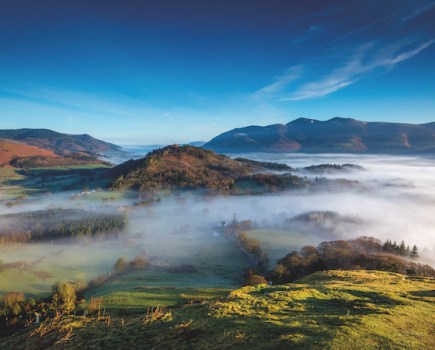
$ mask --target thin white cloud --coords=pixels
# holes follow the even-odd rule
[[[384,48],[376,48],[374,44],[366,44],[361,46],[353,57],[341,67],[336,68],[319,80],[306,83],[298,87],[292,92],[287,92],[287,96],[278,98],[281,101],[298,101],[325,96],[351,85],[360,80],[363,75],[382,69],[387,70],[393,69],[396,64],[408,60],[412,58],[433,44],[435,40],[431,39],[409,49],[410,42],[399,42]]]
[[[393,12],[385,16],[383,16],[373,21],[355,29],[343,34],[336,38],[330,41],[323,45],[323,49],[324,48],[344,39],[354,35],[355,34],[362,32],[374,26],[391,19],[409,10],[415,6],[415,4],[411,5]]]
[[[254,93],[254,97],[260,99],[272,96],[286,88],[289,84],[297,80],[301,76],[302,72],[302,66],[296,66],[288,69],[285,73],[281,75],[276,77],[273,83],[262,88]]]
[[[396,56],[397,57],[391,58],[389,61],[388,58],[385,62],[386,65],[394,65],[398,63],[409,59],[412,58],[418,54],[425,49],[432,45],[435,41],[434,39],[430,39],[417,47],[413,50],[406,52],[401,53]]]
[[[404,20],[402,21],[407,22],[431,10],[435,5],[435,1],[432,2],[428,3],[418,7],[415,9],[409,14],[408,14],[401,19]]]

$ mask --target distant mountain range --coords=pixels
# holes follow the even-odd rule
[[[14,130],[0,130],[0,138],[12,140],[49,150],[59,155],[68,155],[74,153],[86,153],[90,155],[96,155],[100,152],[102,152],[121,149],[119,146],[96,139],[86,134],[79,135],[65,134],[46,129],[18,129]]]
[[[320,121],[315,119],[299,118],[287,124],[277,124],[266,126],[251,126],[234,129],[219,135],[207,143],[202,147],[221,152],[290,152],[295,151],[311,153],[405,153],[435,153],[435,123],[419,124],[376,122],[366,122],[353,119],[336,117],[326,121]]]

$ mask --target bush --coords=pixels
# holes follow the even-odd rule
[[[53,291],[52,300],[54,305],[56,309],[59,309],[64,312],[69,313],[75,309],[77,300],[76,289],[74,284],[69,282],[60,282],[52,287]]]
[[[131,269],[132,268],[136,270],[141,270],[145,269],[149,266],[149,262],[147,258],[145,256],[141,255],[136,257],[130,262]]]
[[[248,274],[250,275],[246,276],[244,283],[244,286],[254,286],[264,284],[268,285],[268,281],[262,276],[254,274]]]
[[[5,295],[3,299],[3,304],[5,309],[9,310],[9,311],[12,315],[17,316],[21,311],[21,307],[20,303],[24,302],[25,298],[24,294],[22,293],[14,292],[10,292]]]
[[[126,272],[128,265],[128,261],[127,257],[120,257],[116,262],[114,266],[114,269],[116,273],[122,273]]]

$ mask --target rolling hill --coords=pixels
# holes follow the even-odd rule
[[[52,151],[35,146],[34,146],[19,142],[5,139],[0,139],[0,167],[9,167],[12,160],[16,158],[31,157],[43,157],[47,159],[55,160],[61,158]]]
[[[349,118],[340,118],[336,117],[326,121],[321,121],[313,119],[299,118],[287,124],[278,124],[266,126],[251,126],[234,129],[217,136],[207,143],[203,148],[224,152],[285,152],[330,153],[435,153],[435,123],[421,124],[390,123],[380,122],[364,122]]]
[[[232,187],[236,178],[250,174],[257,168],[250,164],[246,164],[208,150],[186,145],[184,146],[172,145],[152,152],[142,159],[128,161],[114,168],[112,172],[113,179],[112,184],[112,188],[121,189],[128,189],[151,190],[169,188],[202,188],[223,190],[227,190]]]
[[[70,316],[45,322],[40,327],[32,326],[26,331],[0,341],[0,348],[6,349],[118,349],[310,349],[355,350],[390,349],[433,349],[435,345],[435,326],[434,280],[429,278],[406,277],[393,273],[374,271],[328,271],[314,273],[294,283],[271,286],[263,285],[239,289],[230,293],[228,297],[172,309],[153,308],[146,314],[94,317]]]
[[[240,158],[233,159],[213,151],[186,145],[182,146],[172,145],[152,152],[142,159],[130,160],[113,168],[108,174],[111,189],[122,190],[137,190],[147,192],[153,192],[161,190],[187,189],[192,190],[206,190],[211,193],[215,192],[238,195],[244,195],[277,192],[282,192],[290,190],[328,186],[328,183],[341,186],[348,186],[352,183],[338,179],[329,181],[313,180],[293,174],[294,169],[285,164],[262,162]]]
[[[17,129],[15,130],[0,130],[0,138],[12,140],[49,150],[59,155],[69,155],[73,153],[84,153],[95,156],[100,152],[119,150],[120,147],[94,138],[87,134],[79,135],[75,135],[65,134],[46,129]]]

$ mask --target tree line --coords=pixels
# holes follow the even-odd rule
[[[260,271],[267,271],[269,260],[268,254],[262,249],[261,244],[259,240],[248,236],[247,231],[251,230],[255,227],[251,220],[238,221],[235,216],[234,217],[231,223],[227,225],[225,222],[222,222],[221,226],[214,229],[232,238],[247,255],[253,260],[257,267]]]
[[[0,217],[2,224],[0,231],[0,248],[7,244],[18,244],[31,241],[50,240],[62,238],[72,239],[102,236],[108,234],[119,234],[125,231],[127,224],[127,216],[116,212],[108,213],[90,212],[85,210],[77,209],[50,209],[48,210],[43,210],[2,215]]]
[[[276,283],[282,283],[291,282],[304,276],[317,271],[336,269],[352,270],[356,269],[377,270],[393,272],[409,275],[416,275],[430,277],[435,277],[435,270],[428,265],[422,264],[407,260],[403,257],[418,257],[418,250],[416,246],[406,255],[407,250],[404,241],[400,244],[398,249],[389,249],[395,245],[388,241],[383,244],[378,240],[372,237],[362,237],[352,240],[341,240],[322,242],[317,248],[312,246],[305,246],[299,251],[293,251],[284,257],[278,260],[275,269],[267,276]],[[402,252],[401,246],[404,247]]]

